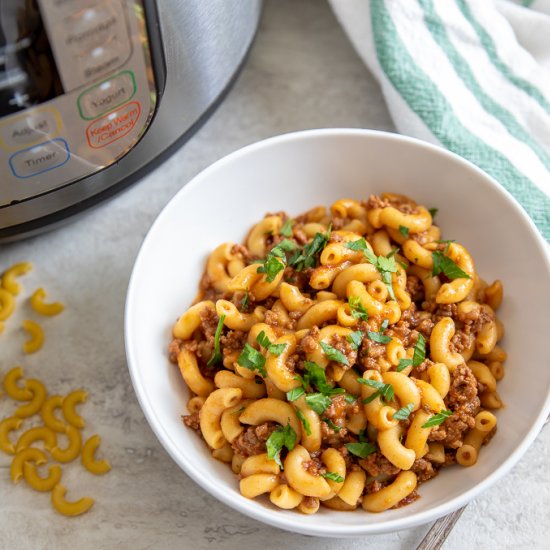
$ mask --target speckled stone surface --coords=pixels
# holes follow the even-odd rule
[[[88,493],[98,501],[89,514],[72,520],[54,514],[47,496],[9,482],[9,458],[0,452],[0,549],[49,549],[168,548],[238,550],[243,548],[323,550],[374,548],[378,550],[415,548],[430,526],[362,539],[340,540],[320,539],[283,532],[251,520],[216,501],[189,479],[164,451],[149,428],[135,397],[126,365],[123,338],[123,319],[125,294],[132,267],[141,242],[156,215],[181,186],[215,160],[244,145],[266,137],[295,130],[320,127],[363,127],[390,130],[394,129],[377,84],[361,64],[325,2],[310,0],[267,0],[259,34],[244,71],[223,104],[201,130],[168,161],[131,189],[60,230],[0,248],[0,270],[18,260],[32,260],[36,269],[24,278],[25,293],[0,340],[0,372],[21,363],[28,373],[47,381],[49,391],[59,393],[83,386],[91,395],[82,410],[88,424],[84,435],[102,434],[104,451],[114,468],[107,476],[95,477],[85,472],[78,463],[66,466],[64,477],[71,499]],[[550,522],[550,429],[542,434],[511,473],[469,506],[445,544],[445,550],[521,548],[549,548]],[[34,317],[23,298],[40,285],[68,305],[63,315],[42,321],[47,335],[43,351],[24,358],[19,348],[25,337],[20,327],[21,319]],[[13,408],[0,398],[2,416]]]

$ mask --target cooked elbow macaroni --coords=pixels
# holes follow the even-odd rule
[[[197,300],[175,323],[169,359],[178,365],[191,394],[184,422],[206,441],[213,457],[227,463],[240,478],[240,493],[247,498],[268,498],[274,506],[310,514],[325,506],[331,510],[379,512],[411,503],[418,498],[417,487],[451,463],[471,466],[496,431],[497,417],[487,410],[503,406],[496,385],[504,374],[505,353],[499,345],[505,330],[495,313],[503,297],[502,281],[487,285],[475,271],[474,261],[466,247],[453,241],[443,241],[429,209],[402,195],[387,193],[364,200],[340,199],[327,210],[319,206],[291,220],[284,212],[268,215],[251,229],[243,246],[227,243],[218,246],[209,257]],[[11,422],[4,426],[3,446],[11,449],[8,433],[17,426]],[[16,395],[22,392],[15,377],[8,385]]]

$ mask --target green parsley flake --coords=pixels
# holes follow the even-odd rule
[[[345,365],[349,366],[349,362],[346,356],[341,352],[332,346],[324,342],[320,342],[320,345],[327,358]]]
[[[393,418],[399,420],[404,420],[408,418],[411,413],[414,406],[413,402],[403,407],[398,410],[393,414]]]
[[[284,426],[286,427],[279,426],[274,430],[266,441],[267,455],[268,459],[273,460],[283,469],[283,465],[280,458],[280,454],[284,446],[290,451],[296,446],[297,434],[290,425]]]
[[[331,419],[324,417],[322,419],[323,423],[324,422],[335,432],[339,432],[341,429],[342,428],[338,426],[334,424],[334,423]]]
[[[368,321],[368,313],[365,308],[361,302],[360,298],[357,296],[349,296],[348,303],[353,317],[359,320]]]
[[[295,271],[302,271],[308,268],[312,268],[316,266],[318,256],[325,247],[329,240],[332,228],[332,224],[328,227],[327,234],[317,233],[311,241],[305,245],[301,251],[297,251],[291,259],[290,258],[289,264],[297,270]]]
[[[344,397],[345,401],[349,404],[353,404],[357,399],[357,396],[355,396],[351,394],[346,394]]]
[[[434,218],[438,212],[438,208],[432,207],[433,208],[429,208],[428,210],[432,218]]]
[[[440,251],[432,251],[433,267],[432,275],[436,276],[442,273],[450,279],[465,278],[472,278],[458,266],[453,260],[446,256]]]
[[[396,372],[400,372],[409,366],[413,364],[413,360],[408,358],[403,358],[401,359],[400,359],[396,368]]]
[[[275,344],[271,343],[269,339],[263,330],[257,335],[256,342],[263,347],[268,351],[274,355],[278,356],[284,351],[287,346],[287,343],[279,344]]]
[[[207,364],[208,367],[219,362],[222,360],[222,356],[220,348],[220,338],[225,318],[225,315],[221,315],[219,319],[215,334],[214,347],[214,352]]]
[[[314,362],[306,361],[304,364],[304,368],[305,372],[304,376],[297,375],[293,378],[301,382],[303,391],[305,391],[310,387],[316,387],[319,392],[326,396],[330,396],[342,393],[345,393],[345,389],[337,387],[337,388],[332,387],[327,381],[325,371]]]
[[[249,300],[249,292],[248,288],[247,288],[244,296],[241,303],[241,310],[246,310],[248,306]]]
[[[293,234],[292,227],[294,224],[294,220],[293,220],[289,218],[286,221],[282,226],[279,231],[279,233],[285,237],[290,238]]]
[[[287,264],[286,253],[295,250],[296,246],[294,242],[287,239],[284,239],[270,250],[262,264],[257,268],[257,273],[266,273],[266,282],[272,282],[280,271],[284,270]]]
[[[404,238],[407,239],[409,238],[409,228],[405,226],[400,225],[399,227],[399,231]]]
[[[296,413],[303,426],[306,433],[309,437],[312,434],[310,424],[308,420],[305,417],[300,409],[296,409]]]
[[[420,427],[424,428],[428,428],[440,425],[448,418],[453,414],[452,411],[447,410],[443,410],[433,416],[425,423]]]
[[[338,483],[342,483],[344,482],[344,478],[336,473],[334,472],[327,472],[325,473],[321,473],[320,475],[325,478],[334,481]]]
[[[391,384],[385,384],[382,382],[375,380],[371,380],[362,378],[358,378],[357,381],[362,384],[370,387],[376,390],[372,395],[367,398],[362,400],[363,404],[371,403],[378,395],[387,403],[391,402],[394,398],[394,390]]]
[[[362,342],[364,336],[363,332],[362,332],[358,330],[349,334],[346,338],[346,339],[352,346],[354,350],[358,350]]]
[[[298,387],[291,390],[286,393],[287,400],[290,401],[294,401],[298,399],[304,395],[305,394],[305,390],[302,386],[298,386]]]
[[[365,239],[363,237],[358,240],[346,243],[346,247],[352,250],[361,250],[364,254],[369,262],[374,265],[381,275],[381,279],[387,287],[390,297],[394,300],[396,299],[392,285],[392,274],[398,270],[394,256],[397,250],[397,249],[392,250],[387,256],[376,256],[370,249],[367,244]]]
[[[376,447],[369,442],[357,442],[355,443],[348,443],[345,445],[349,452],[354,455],[360,458],[365,458],[372,453],[376,451]]]
[[[310,393],[312,394],[307,394],[305,399],[308,406],[310,408],[320,415],[332,404],[332,400],[327,396],[321,393]]]
[[[257,350],[250,345],[251,344],[246,343],[242,351],[237,360],[237,363],[241,366],[249,370],[253,371],[257,370],[263,377],[267,377],[267,373],[264,365],[266,360],[264,356]]]
[[[367,337],[371,340],[378,343],[385,344],[391,342],[392,338],[383,334],[383,333],[387,328],[389,324],[387,318],[381,324],[379,332],[367,331]]]
[[[419,333],[417,343],[415,344],[412,363],[414,367],[419,366],[425,359],[425,339],[421,332]]]

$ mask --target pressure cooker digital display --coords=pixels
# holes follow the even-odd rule
[[[57,189],[109,166],[127,153],[140,139],[150,122],[155,108],[157,94],[151,62],[147,30],[141,0],[13,0],[0,3],[0,159],[3,184],[0,188],[0,218],[2,208]]]

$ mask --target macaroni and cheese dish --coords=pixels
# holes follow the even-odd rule
[[[424,207],[406,196],[386,193],[363,200],[340,199],[327,209],[318,206],[293,219],[283,212],[268,214],[250,230],[244,244],[222,243],[209,256],[196,301],[176,322],[168,353],[192,393],[183,422],[202,437],[216,459],[228,463],[238,476],[241,494],[250,499],[266,493],[275,506],[311,514],[323,506],[331,509],[379,512],[411,503],[418,498],[417,486],[437,475],[440,469],[456,463],[465,467],[475,464],[481,449],[495,433],[497,420],[492,411],[503,406],[496,387],[503,375],[506,353],[497,344],[505,332],[495,313],[502,300],[503,286],[498,280],[489,285],[476,273],[472,257],[464,246],[452,240],[443,240],[434,218],[438,210]]]

